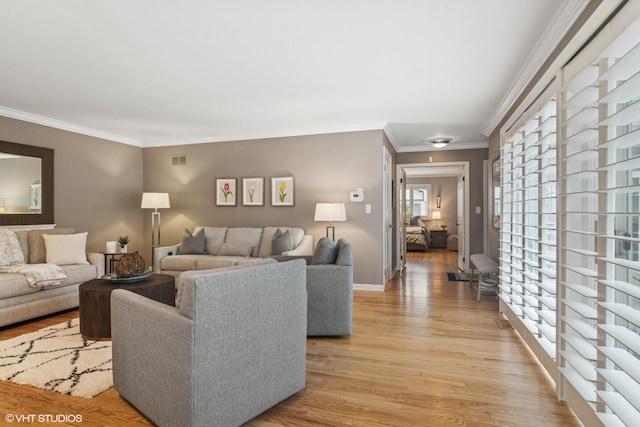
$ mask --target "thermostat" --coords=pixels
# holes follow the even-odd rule
[[[350,201],[355,202],[360,202],[364,201],[364,192],[362,188],[358,188],[354,191],[350,192]]]

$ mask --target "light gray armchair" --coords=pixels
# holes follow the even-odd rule
[[[111,297],[114,386],[121,395],[159,426],[229,426],[242,424],[305,387],[307,302],[305,261],[300,260],[249,267],[184,272],[180,277],[179,307],[171,307],[125,290],[114,290]]]
[[[351,244],[344,239],[340,239],[336,245],[329,239],[323,237],[319,241],[310,264],[307,268],[308,309],[307,318],[307,335],[312,336],[345,336],[352,334],[353,278],[353,260]]]

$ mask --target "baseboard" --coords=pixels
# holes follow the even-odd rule
[[[353,287],[354,290],[373,291],[375,291],[384,292],[384,286],[380,285],[368,284],[354,284]]]

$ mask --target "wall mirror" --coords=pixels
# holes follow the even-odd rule
[[[0,226],[13,225],[54,224],[53,204],[54,200],[53,192],[54,186],[54,150],[46,148],[0,141]]]
[[[500,177],[501,173],[500,166],[500,158],[498,157],[493,161],[492,166],[492,184],[491,182],[493,217],[492,224],[495,229],[500,229],[501,213],[501,186]]]

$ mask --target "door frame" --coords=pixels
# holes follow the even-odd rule
[[[393,262],[393,175],[393,158],[389,150],[383,145],[383,175],[382,179],[383,185],[383,221],[382,239],[383,245],[383,269],[382,273],[383,279],[383,288],[385,288],[388,281],[392,279],[394,275]]]
[[[405,208],[406,202],[406,173],[401,165],[396,165],[397,193],[395,202],[396,210],[395,214],[396,224],[396,271],[403,271],[406,265],[406,246],[405,242],[406,230],[406,212]]]
[[[460,166],[463,168],[464,182],[464,238],[464,271],[469,272],[469,248],[470,244],[469,231],[470,216],[469,187],[469,161],[460,161],[456,162],[444,162],[418,163],[396,164],[396,176],[401,176],[404,169],[416,167]],[[405,251],[401,251],[400,246],[404,245],[404,239],[403,239],[405,224],[403,223],[396,226],[396,237],[399,249],[397,252],[396,266],[402,266],[404,258],[406,260],[406,244]],[[402,208],[398,202],[396,205],[396,218],[402,218]]]

